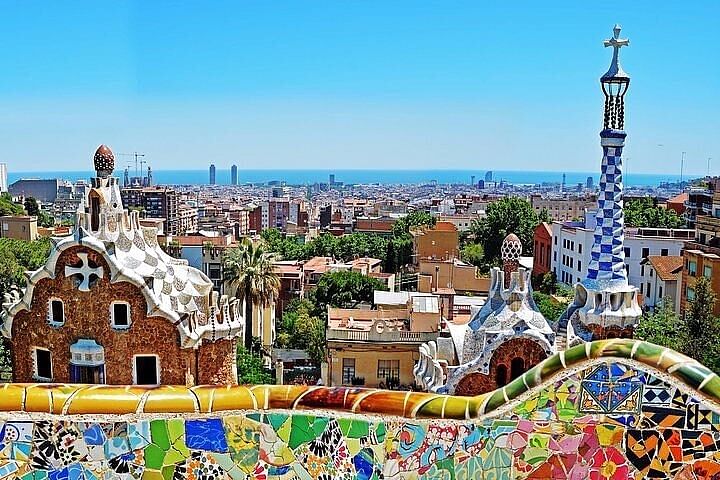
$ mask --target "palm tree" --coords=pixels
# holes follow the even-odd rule
[[[224,268],[223,274],[227,292],[233,291],[235,296],[241,300],[245,300],[245,348],[250,350],[252,342],[252,319],[253,305],[268,306],[278,294],[280,284],[280,280],[273,268],[274,255],[266,251],[261,244],[255,245],[245,238],[238,247],[228,249],[224,255],[223,264]]]

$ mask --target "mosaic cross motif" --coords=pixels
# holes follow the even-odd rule
[[[65,276],[70,277],[76,275],[80,275],[82,279],[78,287],[79,291],[90,292],[90,285],[91,275],[94,275],[99,278],[103,276],[103,266],[93,267],[89,265],[87,253],[78,253],[77,255],[82,262],[80,267],[65,266]]]

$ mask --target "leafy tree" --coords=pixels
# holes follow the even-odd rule
[[[224,280],[227,286],[233,289],[236,296],[245,301],[246,308],[245,315],[245,347],[249,350],[252,340],[252,330],[253,322],[252,318],[253,306],[266,306],[278,295],[280,280],[273,267],[274,255],[265,251],[261,244],[255,245],[246,239],[239,246],[226,251],[223,261],[224,269]]]
[[[549,212],[547,208],[543,208],[538,216],[538,223],[552,223],[552,219]]]
[[[557,277],[555,273],[551,271],[544,274],[541,278],[538,289],[541,292],[547,294],[554,294],[557,289]]]
[[[423,211],[414,211],[403,217],[402,217],[395,221],[392,231],[393,237],[401,237],[409,233],[413,229],[421,227],[429,227],[431,228],[435,226],[437,219],[427,212]]]
[[[522,244],[524,255],[533,255],[533,244],[534,230],[538,223],[538,216],[528,201],[518,197],[506,197],[498,201],[491,203],[486,210],[486,216],[473,222],[471,230],[476,242],[482,244],[484,248],[485,264],[490,265],[498,264],[500,260],[500,253],[502,242],[508,234],[513,233],[518,236]]]
[[[34,197],[26,197],[24,203],[24,208],[28,215],[33,216],[38,216],[40,211],[39,205],[37,201]]]
[[[11,197],[7,192],[0,195],[0,215],[21,215],[25,212],[22,206],[13,202]]]
[[[475,243],[468,243],[461,249],[460,254],[461,259],[466,262],[479,267],[483,267],[484,250],[481,244]]]
[[[661,228],[679,228],[684,226],[685,222],[674,210],[661,207],[655,204],[652,198],[643,198],[629,201],[624,205],[624,211],[625,221],[628,226],[640,228],[640,227]]]
[[[327,315],[327,307],[354,308],[361,303],[373,303],[374,290],[387,290],[386,285],[378,279],[363,275],[359,272],[347,271],[325,273],[320,279],[316,287],[310,295],[315,305],[314,314],[323,318]]]
[[[687,342],[687,326],[685,322],[681,320],[675,312],[673,302],[671,297],[666,297],[662,301],[655,309],[653,313],[647,312],[644,314],[634,332],[634,337],[645,341],[666,347],[678,351],[682,351]]]
[[[243,346],[239,345],[237,351],[238,383],[248,385],[267,384],[271,384],[273,381],[272,375],[264,368],[263,361],[261,356],[250,351]]]
[[[547,294],[535,291],[533,294],[533,298],[540,312],[541,312],[548,322],[552,323],[556,323],[567,308],[567,303],[561,302]]]
[[[0,242],[0,300],[4,299],[4,294],[15,288],[22,288],[25,284],[24,271],[29,270],[35,270],[43,266],[49,256],[50,248],[50,241],[46,238],[30,242],[15,239],[3,238]],[[11,364],[9,344],[0,339],[0,372],[8,372],[11,368]]]
[[[689,301],[686,308],[685,317],[687,336],[681,351],[687,355],[699,361],[715,371],[720,367],[720,342],[717,338],[720,334],[720,322],[713,314],[714,306],[717,298],[713,290],[709,279],[705,277],[699,277],[694,286],[695,297]]]

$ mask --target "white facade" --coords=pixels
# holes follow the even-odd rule
[[[0,163],[0,193],[3,193],[8,192],[7,163]]]
[[[587,211],[585,222],[579,223],[567,223],[553,222],[552,227],[552,245],[551,270],[556,274],[558,282],[572,285],[583,280],[586,276],[592,247],[595,222],[594,211]],[[625,253],[625,261],[629,284],[640,288],[640,284],[644,281],[641,262],[647,255],[679,256],[685,242],[694,239],[694,230],[666,230],[638,229],[626,228],[624,245]]]
[[[641,275],[639,287],[640,293],[644,295],[644,306],[652,310],[661,303],[665,297],[670,297],[673,302],[675,312],[680,315],[681,287],[681,275],[679,274],[672,280],[665,281],[661,279],[651,262],[644,262],[641,266]]]

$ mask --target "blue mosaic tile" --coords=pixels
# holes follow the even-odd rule
[[[193,449],[223,453],[228,451],[228,447],[225,435],[225,431],[221,420],[217,418],[212,419],[200,420],[188,420],[185,422],[186,444],[188,448]]]

